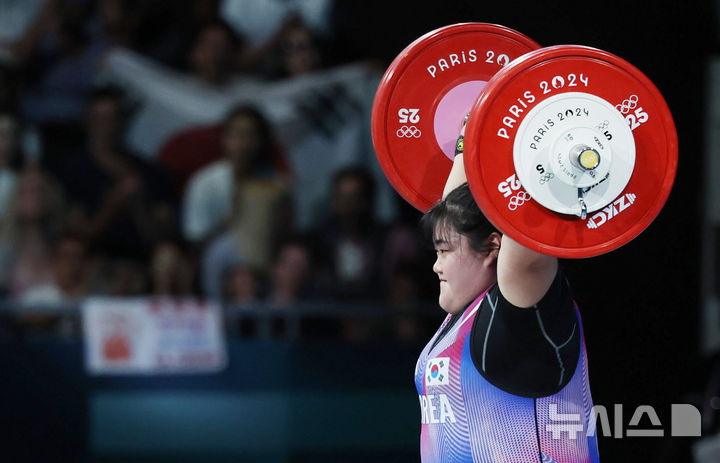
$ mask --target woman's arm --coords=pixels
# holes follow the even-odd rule
[[[523,246],[508,236],[503,234],[497,264],[498,285],[502,294],[508,302],[519,307],[531,307],[538,303],[546,293],[554,279],[558,265],[557,258],[539,253]]]
[[[452,167],[442,194],[442,199],[445,199],[448,194],[456,188],[467,182],[464,164],[463,150],[464,146],[464,137],[466,129],[466,125],[469,114],[468,113],[463,121],[459,137],[456,143],[455,154]]]
[[[557,258],[539,253],[523,246],[508,236],[503,234],[497,261],[497,274],[499,288],[504,297],[512,304],[519,307],[532,307],[544,296],[551,284],[556,274],[558,265]],[[455,156],[452,167],[443,191],[443,199],[453,190],[467,181],[463,155],[461,151]],[[465,127],[464,123],[460,135],[464,137]]]

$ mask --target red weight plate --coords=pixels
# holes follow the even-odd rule
[[[448,26],[433,31],[416,40],[399,54],[385,73],[375,97],[372,114],[372,132],[375,151],[385,175],[400,195],[418,209],[425,211],[441,198],[443,188],[451,168],[455,145],[464,117],[490,78],[504,66],[516,58],[540,47],[534,41],[515,31],[502,26],[479,23],[468,23]]]
[[[678,147],[676,129],[669,109],[661,94],[648,78],[629,63],[604,51],[580,46],[557,46],[531,52],[506,67],[493,77],[472,109],[465,135],[465,163],[467,176],[475,199],[490,221],[498,228],[522,244],[545,254],[569,258],[589,257],[605,253],[624,245],[644,230],[655,218],[663,206],[671,190],[677,168]],[[632,129],[636,152],[635,166],[626,188],[605,207],[589,214],[585,221],[575,216],[556,213],[531,200],[517,180],[513,159],[513,144],[519,125],[540,102],[564,92],[583,92],[602,98],[619,110]],[[509,189],[513,195],[505,197]]]

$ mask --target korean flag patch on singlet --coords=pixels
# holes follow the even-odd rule
[[[428,360],[425,372],[425,380],[426,386],[437,386],[449,384],[449,371],[450,357],[439,357]]]

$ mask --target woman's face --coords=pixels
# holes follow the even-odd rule
[[[299,288],[307,278],[310,268],[309,258],[307,250],[302,246],[293,244],[289,244],[282,249],[273,270],[274,282],[275,286],[281,286],[284,288]]]
[[[190,53],[190,60],[193,71],[196,77],[209,83],[214,84],[221,83],[225,78],[232,54],[232,47],[231,40],[226,30],[220,27],[214,26],[209,26],[203,31],[194,45]]]
[[[237,164],[245,166],[250,163],[254,156],[257,155],[262,143],[260,132],[257,123],[254,118],[246,114],[238,114],[229,121],[223,135],[223,144],[226,155],[233,164]]]
[[[309,30],[304,27],[295,27],[286,34],[284,46],[284,62],[287,74],[292,77],[302,75],[313,71],[318,68],[320,60],[320,54]]]
[[[448,313],[457,314],[486,289],[496,281],[496,268],[493,264],[495,260],[486,253],[478,252],[471,247],[467,237],[452,230],[440,234],[436,228],[433,238],[437,256],[433,269],[440,279],[440,286],[439,305]]]

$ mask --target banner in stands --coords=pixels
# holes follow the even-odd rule
[[[82,318],[85,343],[85,364],[89,374],[153,374],[176,373],[209,373],[221,370],[226,364],[226,351],[221,319],[221,308],[216,304],[187,300],[155,299],[122,299],[94,298],[86,301],[82,308]]]

